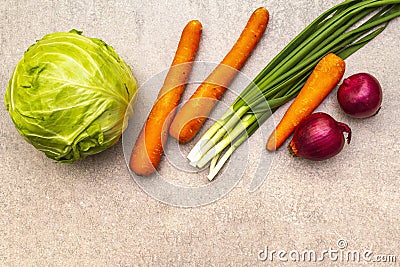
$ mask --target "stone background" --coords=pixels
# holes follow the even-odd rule
[[[203,34],[197,60],[217,62],[223,58],[237,38],[253,10],[260,6],[268,7],[271,16],[267,31],[255,51],[241,71],[252,78],[301,30],[321,13],[339,1],[298,0],[294,1],[217,1],[205,0],[191,1],[151,0],[146,1],[64,0],[15,1],[3,0],[0,6],[0,140],[0,266],[128,266],[139,265],[162,266],[265,266],[271,263],[257,261],[257,252],[266,247],[271,250],[337,249],[337,240],[344,239],[351,250],[372,250],[375,254],[394,254],[400,262],[400,185],[399,132],[400,102],[399,85],[400,55],[399,51],[400,21],[396,20],[376,39],[347,60],[346,76],[362,71],[372,73],[382,84],[384,95],[383,106],[378,116],[364,120],[351,119],[343,114],[337,104],[335,93],[331,94],[319,109],[332,115],[335,119],[349,124],[353,131],[353,140],[338,156],[323,162],[312,162],[292,158],[284,148],[276,153],[271,169],[262,186],[254,193],[248,193],[249,178],[245,176],[230,193],[220,200],[208,205],[196,208],[179,208],[161,203],[144,193],[133,180],[126,167],[121,142],[104,152],[71,165],[54,163],[23,140],[16,131],[3,103],[5,90],[13,69],[27,47],[47,33],[75,28],[83,30],[85,35],[101,38],[113,47],[131,67],[140,85],[170,65],[181,31],[190,19],[199,19],[203,25]],[[300,266],[335,266],[339,264],[326,259],[323,263],[296,263]],[[275,259],[272,266],[293,266],[294,262],[282,263]],[[275,120],[280,119],[285,109],[275,112]]]

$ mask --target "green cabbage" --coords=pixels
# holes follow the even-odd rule
[[[125,114],[132,98],[136,95],[137,83],[129,67],[116,53],[113,48],[101,40],[83,36],[81,32],[73,30],[69,32],[58,32],[46,35],[29,48],[16,66],[7,88],[5,96],[5,104],[18,131],[28,142],[51,158],[59,162],[71,162],[102,151],[116,143],[119,139],[127,123]]]

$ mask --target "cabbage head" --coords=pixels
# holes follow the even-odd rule
[[[73,30],[69,32],[57,32],[46,35],[27,50],[15,68],[7,88],[5,96],[5,105],[20,135],[48,157],[60,162],[71,162],[102,151],[113,145],[118,141],[127,122],[126,112],[131,100],[136,96],[137,84],[129,66],[116,54],[113,48],[101,40],[83,36],[81,32]]]

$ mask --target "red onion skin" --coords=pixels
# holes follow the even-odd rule
[[[345,79],[339,87],[337,94],[338,101],[341,107],[345,113],[352,117],[357,118],[366,118],[377,114],[381,106],[382,100],[382,90],[380,85],[377,79],[371,75],[366,73],[358,73],[351,76]]]
[[[292,139],[289,145],[289,151],[296,156],[305,158],[311,160],[319,161],[328,159],[338,154],[343,148],[345,141],[343,133],[344,132],[348,133],[347,142],[350,143],[351,137],[351,130],[347,124],[335,121],[332,117],[325,113],[319,112],[310,115],[303,120],[296,128]]]

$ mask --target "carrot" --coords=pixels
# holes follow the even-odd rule
[[[198,132],[217,102],[222,96],[240,69],[244,64],[259,41],[265,30],[269,19],[269,13],[263,6],[254,11],[240,36],[232,48],[222,61],[212,72],[198,88],[190,98],[177,113],[170,127],[170,135],[181,143],[185,143],[191,140]]]
[[[312,113],[335,87],[342,78],[345,70],[345,63],[343,59],[332,53],[330,53],[320,60],[295,99],[289,107],[274,131],[269,138],[266,145],[267,150],[274,151],[279,148],[292,133],[297,125],[306,117]]]
[[[163,85],[159,92],[157,99],[141,131],[133,149],[130,160],[130,167],[132,171],[139,175],[147,176],[154,173],[159,164],[164,150],[163,149],[167,139],[169,127],[174,115],[176,108],[180,101],[181,96],[185,88],[185,84],[190,73],[193,61],[199,45],[202,28],[201,22],[193,20],[186,25],[182,33],[171,67],[168,72]]]

